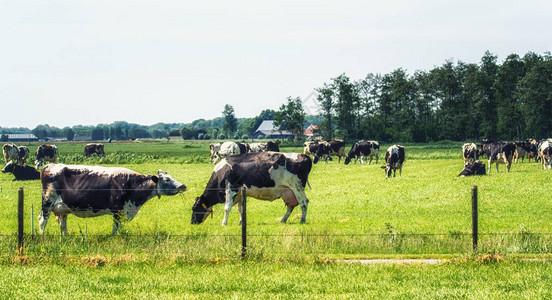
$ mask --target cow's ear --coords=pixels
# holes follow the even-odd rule
[[[159,177],[155,176],[152,176],[151,178],[154,183],[157,184],[158,184],[159,180]]]

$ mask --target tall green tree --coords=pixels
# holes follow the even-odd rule
[[[360,109],[360,98],[358,95],[354,85],[351,81],[349,77],[344,74],[342,74],[332,79],[332,86],[335,96],[336,101],[335,106],[336,118],[336,122],[343,136],[346,140],[359,138],[360,134],[360,120],[358,120],[358,115],[357,111]]]
[[[334,133],[333,129],[334,125],[334,108],[335,104],[334,97],[334,92],[330,86],[324,83],[322,87],[315,90],[318,92],[317,99],[320,105],[320,109],[319,113],[323,116],[324,121],[320,125],[320,130],[322,131],[324,139],[329,140],[334,139]]]
[[[479,82],[482,95],[482,101],[479,106],[485,114],[485,117],[481,119],[480,131],[483,137],[490,139],[497,139],[497,124],[498,118],[496,97],[495,88],[495,84],[498,72],[497,57],[488,51],[487,50],[481,60],[480,67],[480,78]]]
[[[295,138],[302,138],[304,133],[305,112],[303,107],[301,98],[299,97],[293,98],[288,96],[286,104],[282,104],[279,109],[276,113],[274,119],[274,124],[280,131],[285,130],[291,131],[294,134]]]
[[[526,123],[527,130],[526,131],[528,136],[539,138],[549,137],[552,136],[552,59],[548,56],[546,60],[541,59],[533,64],[522,79],[520,81],[520,99],[522,103],[522,109]]]
[[[523,139],[524,123],[521,110],[521,103],[519,89],[519,82],[525,74],[525,68],[523,63],[518,55],[512,53],[499,68],[495,85],[496,90],[497,112],[497,132],[499,138],[509,140],[514,139],[519,140]]]
[[[224,124],[223,125],[223,131],[230,137],[232,137],[236,131],[238,126],[238,123],[234,113],[234,109],[231,105],[227,104],[226,104],[223,111]]]

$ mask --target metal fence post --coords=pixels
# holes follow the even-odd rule
[[[472,239],[473,251],[476,252],[478,248],[478,188],[477,186],[473,186],[471,191],[472,201]]]
[[[22,186],[18,190],[18,244],[17,253],[20,255],[24,254],[23,253],[23,248],[24,226],[24,191]]]
[[[246,210],[247,212],[246,205],[246,187],[242,187],[242,213],[241,217],[242,223],[241,221],[242,229],[242,249],[241,253],[242,259],[246,258],[247,254],[247,221],[246,217],[247,215]]]

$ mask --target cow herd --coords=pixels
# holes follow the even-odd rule
[[[358,141],[352,145],[347,155],[345,155],[345,142],[341,140],[309,141],[304,144],[303,153],[280,153],[278,144],[272,142],[252,144],[228,142],[210,144],[210,161],[216,165],[202,194],[196,198],[192,208],[191,224],[202,223],[213,211],[213,205],[224,203],[224,215],[222,226],[227,224],[231,209],[236,203],[241,213],[243,201],[240,189],[246,187],[246,196],[269,201],[282,199],[287,209],[280,222],[285,223],[296,206],[301,208],[301,223],[305,223],[309,201],[305,193],[312,165],[323,159],[325,163],[337,156],[339,164],[342,157],[346,165],[352,161],[371,164],[374,158],[378,164],[380,143],[376,141]],[[40,179],[42,187],[42,207],[39,217],[40,233],[44,232],[49,217],[52,212],[56,215],[63,233],[67,233],[67,215],[73,214],[79,217],[93,217],[108,214],[113,216],[113,235],[118,231],[122,220],[131,220],[149,199],[163,195],[175,195],[185,191],[187,187],[160,169],[156,175],[144,175],[125,168],[78,165],[57,164],[58,148],[54,145],[42,145],[37,148],[35,167],[24,165],[29,156],[29,148],[6,143],[2,148],[6,164],[2,172],[11,172],[17,180],[29,180]],[[462,149],[465,166],[459,176],[486,175],[486,167],[478,158],[488,156],[489,170],[494,162],[498,173],[498,163],[504,163],[509,173],[513,158],[541,160],[542,168],[552,168],[552,140],[532,141],[521,143],[491,142],[485,141],[478,145],[471,143],[464,144]],[[395,177],[397,169],[401,177],[406,149],[400,145],[391,145],[385,153],[385,178]],[[103,144],[86,144],[84,152],[85,158],[92,155],[105,156]],[[43,167],[41,172],[37,171],[46,162],[54,162]]]
[[[541,162],[542,169],[552,169],[552,138],[539,140],[533,139],[515,143],[499,141],[484,141],[479,145],[472,143],[467,143],[463,145],[462,150],[464,161],[464,168],[458,176],[481,175],[485,175],[487,171],[484,164],[479,159],[479,157],[486,156],[488,160],[488,173],[490,173],[492,164],[496,164],[496,171],[499,172],[499,164],[505,164],[508,174],[513,163],[518,163],[519,158],[523,162],[526,156],[528,160],[533,159],[537,162]]]

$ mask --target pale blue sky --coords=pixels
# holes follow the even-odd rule
[[[199,118],[208,119],[221,116],[224,104],[232,104],[238,117],[253,117],[266,108],[276,109],[290,96],[306,97],[317,87],[344,72],[355,80],[369,73],[387,73],[402,67],[411,74],[416,70],[428,70],[443,64],[448,58],[477,64],[487,49],[497,56],[500,63],[512,52],[522,56],[529,51],[541,54],[552,49],[552,5],[550,1],[404,1],[201,1],[69,1],[0,1],[0,62],[0,97],[2,105],[1,127],[34,127],[39,124],[48,124],[59,127],[125,121],[147,125],[159,122],[190,122]]]

